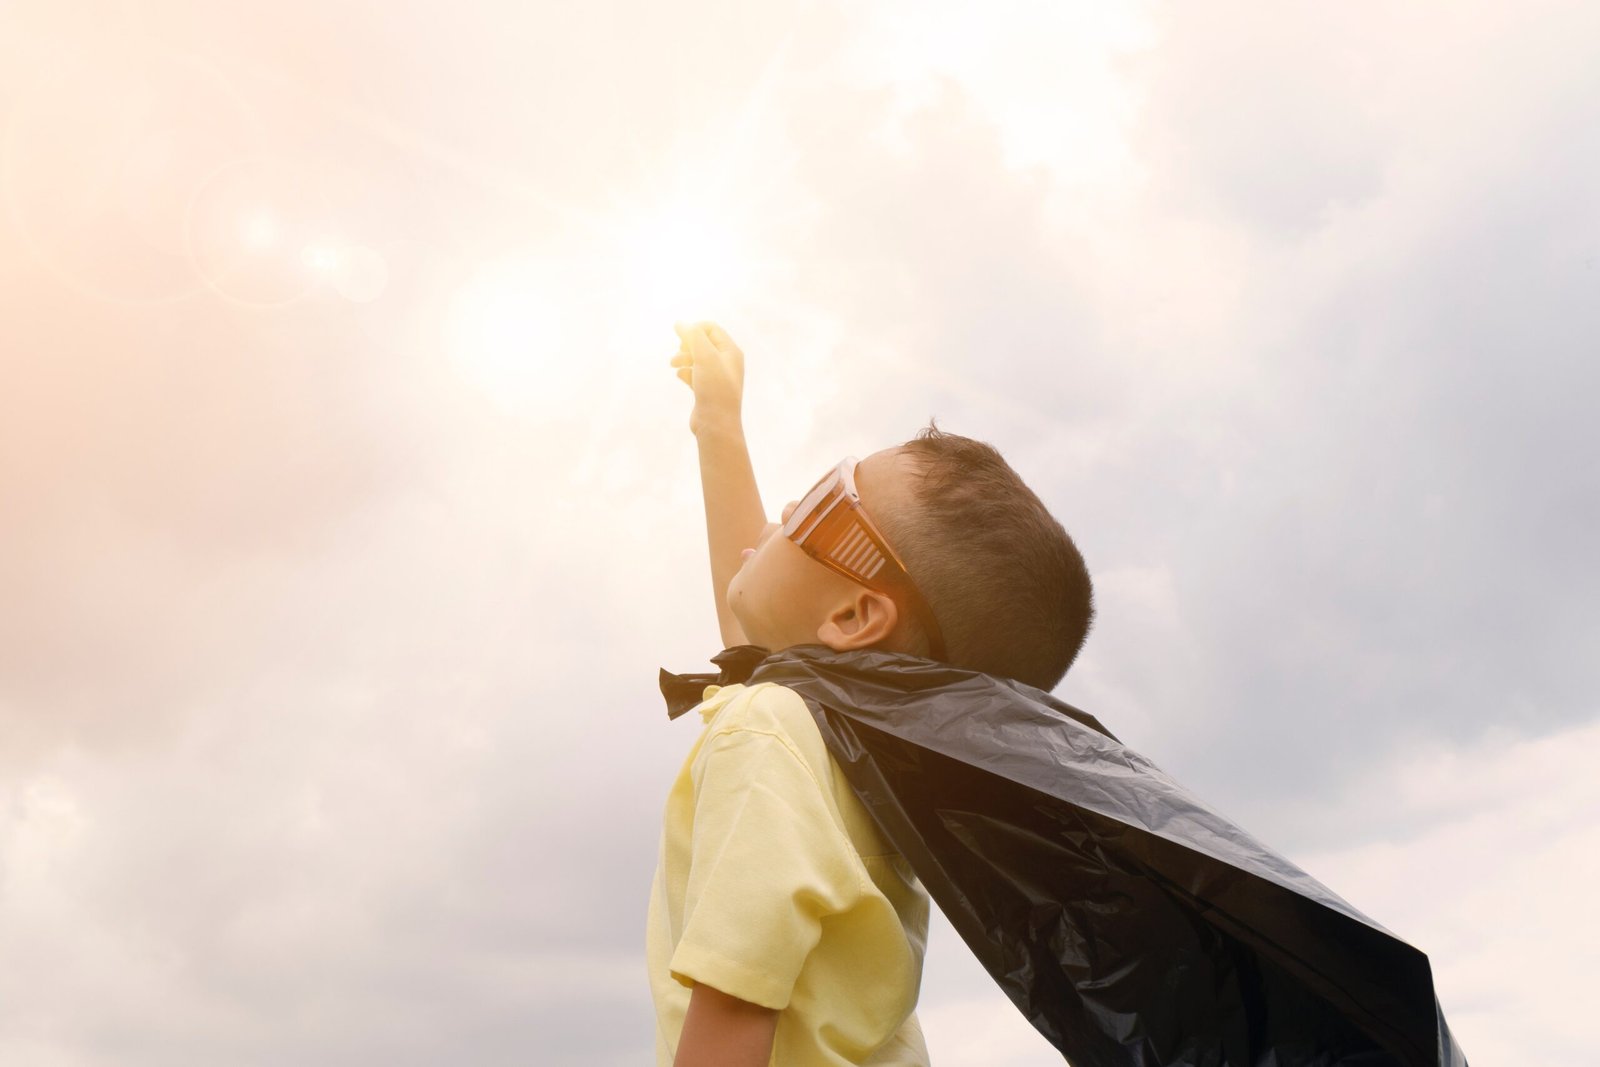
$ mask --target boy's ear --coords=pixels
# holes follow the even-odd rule
[[[872,647],[885,643],[895,632],[900,620],[896,603],[885,594],[859,587],[850,599],[842,601],[829,613],[817,631],[818,641],[836,651],[845,651]]]

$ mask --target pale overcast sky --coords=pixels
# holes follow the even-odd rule
[[[695,728],[665,720],[655,669],[699,670],[717,649],[686,392],[670,370],[674,319],[716,318],[748,353],[748,436],[771,512],[836,461],[906,439],[929,420],[997,445],[1078,539],[1097,582],[1099,623],[1060,693],[1431,958],[1444,1010],[1473,1062],[1568,1066],[1591,1055],[1590,997],[1600,944],[1589,904],[1600,876],[1597,344],[1600,328],[1600,7],[1587,3],[395,3],[75,3],[0,2],[0,1005],[0,1063],[42,1067],[209,1065],[642,1064],[654,1042],[642,940],[662,802]],[[920,1013],[940,1067],[1038,1067],[1058,1061],[942,925],[935,927]]]

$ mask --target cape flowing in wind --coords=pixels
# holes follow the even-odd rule
[[[720,675],[661,675],[672,717],[692,707],[706,683],[774,683],[795,690],[810,708],[829,750],[889,841],[902,853],[962,938],[1020,1011],[1076,1067],[1222,1067],[1356,1064],[1467,1067],[1438,1005],[1427,958],[1201,802],[1083,711],[1025,684],[906,655],[805,645],[775,653],[745,645],[719,654]]]

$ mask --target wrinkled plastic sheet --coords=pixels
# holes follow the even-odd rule
[[[799,646],[766,657],[749,680],[786,685],[804,697],[832,754],[889,841],[904,854],[940,909],[1019,1010],[1075,1067],[1363,1065],[1467,1067],[1438,1005],[1427,958],[1198,800],[1138,753],[1121,744],[1091,716],[1030,686],[908,656]]]

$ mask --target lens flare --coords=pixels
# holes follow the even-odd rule
[[[308,295],[335,266],[338,244],[327,236],[336,231],[331,206],[307,169],[285,160],[257,157],[235,161],[214,171],[191,198],[187,220],[188,249],[196,272],[215,293],[242,305],[257,307],[285,305]]]
[[[303,250],[302,259],[307,268],[319,276],[330,276],[338,268],[341,257],[337,248],[327,243],[310,244]]]

